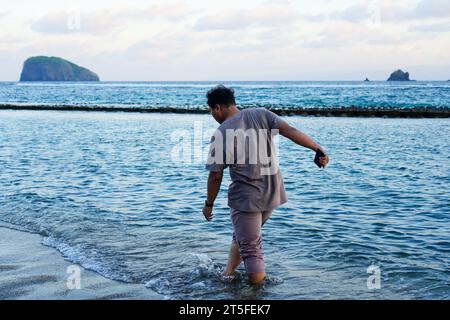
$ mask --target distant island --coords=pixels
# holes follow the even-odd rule
[[[27,59],[24,63],[20,77],[20,81],[99,81],[99,78],[97,74],[87,69],[64,59],[58,57],[36,56]]]
[[[367,82],[371,81],[367,78],[363,81]]]
[[[409,78],[409,73],[407,72],[403,72],[403,71],[399,69],[395,71],[394,71],[387,80],[388,81],[411,81]]]

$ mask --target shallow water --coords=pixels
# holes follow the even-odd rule
[[[55,247],[68,259],[109,278],[143,284],[170,299],[305,299],[361,298],[366,299],[414,298],[450,299],[450,202],[448,197],[450,182],[450,130],[450,119],[391,119],[290,117],[284,118],[326,146],[332,160],[327,170],[319,170],[312,162],[312,153],[280,138],[280,164],[290,202],[277,209],[263,230],[268,279],[264,286],[257,288],[247,285],[242,267],[236,280],[227,283],[218,276],[225,265],[232,229],[226,198],[227,174],[217,203],[214,222],[205,222],[201,212],[205,194],[207,173],[201,162],[183,163],[172,161],[171,153],[178,140],[170,139],[173,131],[185,128],[184,138],[191,138],[195,123],[204,125],[203,147],[210,138],[205,131],[217,127],[209,115],[138,114],[83,112],[21,111],[0,111],[0,221],[45,235],[44,244]],[[381,288],[369,290],[367,268],[373,264],[381,269]]]
[[[345,107],[408,108],[430,107],[439,108],[449,108],[450,94],[450,82],[440,81],[394,82],[376,81],[372,82],[352,81],[332,81],[322,82],[292,81],[287,82],[277,81],[266,81],[264,82],[223,82],[235,89],[238,104],[244,107],[265,106],[288,109],[292,107]],[[206,108],[205,95],[208,89],[215,86],[218,82],[74,82],[0,82],[0,104],[68,105],[74,106],[131,107],[157,108],[161,107]]]

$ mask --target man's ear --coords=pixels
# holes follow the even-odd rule
[[[220,104],[216,104],[214,107],[214,108],[216,112],[220,110],[221,110],[221,108]]]

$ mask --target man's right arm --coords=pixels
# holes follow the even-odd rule
[[[209,174],[208,178],[207,187],[207,200],[206,200],[209,204],[213,204],[220,190],[220,186],[222,181],[223,175],[223,171],[211,171]]]
[[[213,205],[218,193],[219,193],[220,187],[222,180],[223,175],[223,171],[210,171],[208,178],[207,187],[207,197],[204,208],[203,209],[203,214],[208,221],[210,221],[213,217]]]

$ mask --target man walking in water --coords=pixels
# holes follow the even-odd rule
[[[275,114],[263,108],[252,108],[239,110],[236,105],[233,89],[220,85],[208,91],[207,100],[212,116],[220,125],[211,139],[211,145],[207,160],[206,169],[210,171],[207,186],[207,197],[203,211],[205,217],[209,222],[213,217],[213,205],[220,188],[224,169],[229,166],[231,182],[228,192],[228,204],[231,209],[231,215],[234,231],[227,266],[223,274],[225,276],[232,276],[243,259],[250,283],[257,284],[265,279],[265,266],[262,248],[261,227],[268,219],[275,208],[287,201],[282,177],[278,165],[273,140],[273,136],[279,133],[297,144],[315,151],[317,165],[324,167],[328,164],[329,159],[323,148],[305,134],[290,125]]]

